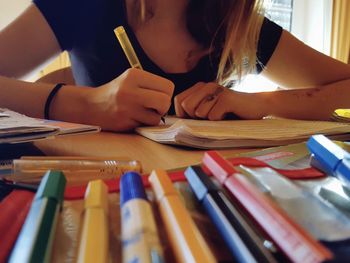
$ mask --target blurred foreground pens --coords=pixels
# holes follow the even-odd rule
[[[91,263],[95,262],[104,263],[108,262],[109,242],[108,208],[108,190],[106,185],[100,180],[96,180],[89,183],[85,194],[84,207],[84,218],[81,232],[81,236],[77,263]]]
[[[57,218],[63,202],[63,198],[66,180],[62,172],[58,171],[48,171],[43,178],[33,201],[29,212],[13,250],[9,260],[10,263],[25,262],[50,262],[52,246],[54,238],[57,222]]]
[[[141,177],[138,173],[132,172],[128,172],[121,177],[120,184],[120,195],[122,246],[122,262],[127,263],[133,262],[154,263],[160,263],[164,262],[162,247],[158,235],[157,227],[151,205],[148,201]]]

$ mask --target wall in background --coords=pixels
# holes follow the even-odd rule
[[[31,0],[0,0],[0,30],[2,29],[8,24],[12,21],[22,12],[23,12],[26,7],[30,4]]]

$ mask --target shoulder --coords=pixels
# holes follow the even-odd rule
[[[275,50],[281,37],[283,30],[283,28],[274,22],[265,17],[262,24],[260,32],[258,44],[257,49],[257,53],[258,63],[257,68],[258,72],[262,72],[262,67],[267,65],[267,64]]]
[[[45,18],[53,31],[60,45],[62,50],[68,50],[72,49],[76,39],[80,37],[81,34],[86,34],[90,30],[96,29],[97,25],[102,25],[113,22],[113,17],[117,20],[124,17],[124,11],[123,4],[124,0],[33,0],[33,2],[38,8]]]

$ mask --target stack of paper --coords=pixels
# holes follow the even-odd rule
[[[63,135],[92,132],[97,132],[101,129],[96,126],[63,122],[59,121],[48,120],[32,118],[6,109],[0,109],[0,143],[13,143],[26,142],[50,137],[58,135]]]
[[[216,121],[193,120],[170,118],[166,118],[166,125],[162,125],[151,127],[142,127],[135,129],[138,133],[150,139],[161,143],[181,145],[204,149],[217,148],[248,147],[258,147],[277,146],[304,141],[314,134],[323,134],[335,139],[341,139],[343,140],[350,139],[350,124],[334,122],[320,121],[309,121],[286,119],[241,120]]]

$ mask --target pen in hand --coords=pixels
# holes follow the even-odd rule
[[[143,69],[134,49],[129,39],[123,26],[118,26],[114,31],[115,34],[126,56],[128,60],[130,65],[132,68]],[[165,119],[163,115],[160,120],[165,124]]]

